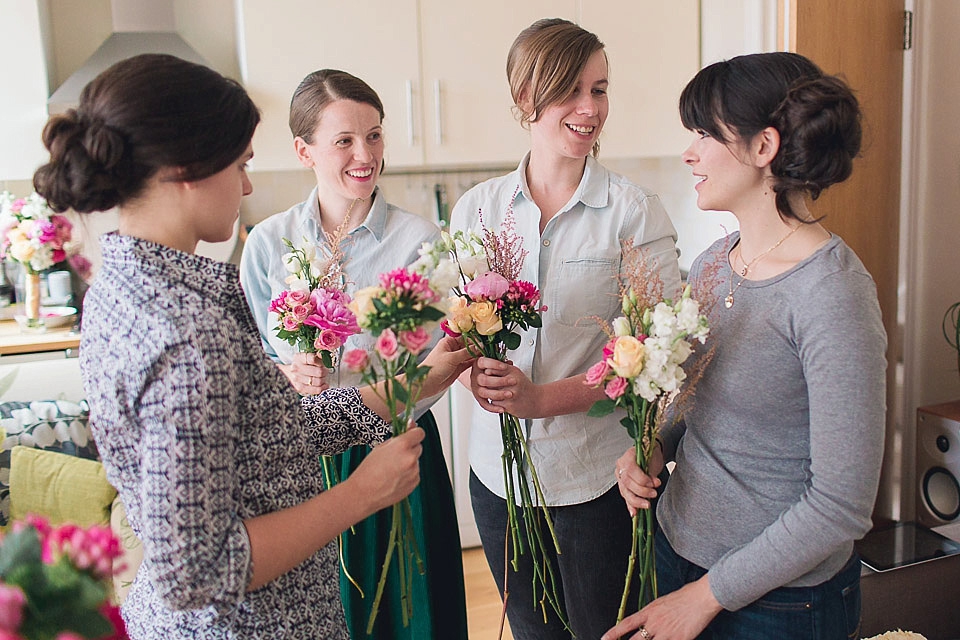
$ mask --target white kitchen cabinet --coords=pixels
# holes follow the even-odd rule
[[[342,69],[362,78],[376,90],[385,106],[386,166],[416,166],[424,163],[420,115],[420,73],[417,0],[374,0],[361,4],[290,0],[278,4],[270,0],[240,0],[237,5],[241,72],[245,86],[262,111],[263,120],[254,138],[255,159],[252,166],[258,171],[302,168],[294,155],[292,138],[288,125],[289,103],[295,89],[307,73],[324,68]]]
[[[548,17],[559,17],[576,21],[576,0],[527,0],[520,2],[493,0],[470,5],[446,0],[420,0],[423,80],[427,95],[425,102],[425,161],[429,164],[517,164],[529,146],[528,136],[510,111],[513,104],[505,71],[508,51],[517,34],[537,19]]]
[[[678,156],[689,143],[690,135],[681,125],[678,110],[678,99],[683,88],[699,69],[700,45],[699,2],[695,0],[676,0],[669,2],[658,0],[580,0],[580,25],[597,34],[605,44],[609,62],[609,90],[610,112],[600,140],[601,150],[600,159],[669,156]]]

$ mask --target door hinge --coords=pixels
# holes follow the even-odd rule
[[[913,36],[913,12],[905,9],[904,13],[903,36],[903,50],[909,50],[912,48]]]

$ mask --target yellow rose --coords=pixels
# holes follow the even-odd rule
[[[381,293],[380,287],[374,286],[370,286],[358,290],[353,294],[351,302],[348,304],[348,308],[352,311],[357,318],[359,325],[364,326],[368,315],[376,311],[372,301],[376,297]]]
[[[469,303],[467,299],[459,296],[453,296],[448,299],[449,307],[447,313],[448,323],[453,330],[459,333],[463,333],[474,328],[474,322],[469,309]]]
[[[632,378],[639,375],[643,367],[644,345],[636,338],[632,336],[622,336],[617,338],[612,357],[607,361],[618,376],[626,378]]]
[[[482,335],[492,335],[499,331],[502,327],[502,323],[501,319],[495,310],[493,303],[488,301],[473,302],[469,307],[470,313],[476,325],[477,331]]]
[[[28,263],[34,255],[36,251],[35,247],[28,241],[13,242],[9,248],[10,255],[16,260],[22,263]]]

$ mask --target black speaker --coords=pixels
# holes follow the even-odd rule
[[[931,528],[960,520],[960,400],[956,402],[920,407],[917,414],[917,520]]]

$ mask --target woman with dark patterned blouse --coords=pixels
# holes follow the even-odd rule
[[[259,113],[241,86],[211,70],[170,56],[147,54],[119,62],[86,86],[77,109],[52,118],[42,134],[52,159],[34,175],[35,186],[55,210],[98,211],[119,206],[119,230],[102,238],[103,265],[86,296],[80,358],[95,438],[110,480],[122,497],[131,525],[144,544],[144,559],[122,611],[132,638],[348,638],[339,596],[335,537],[352,524],[406,496],[416,485],[423,432],[418,427],[375,448],[350,478],[330,491],[322,491],[319,455],[342,451],[353,444],[377,442],[389,437],[388,412],[372,388],[337,389],[303,399],[265,354],[240,286],[236,267],[193,255],[198,241],[224,241],[232,232],[242,197],[253,191],[245,170]],[[467,355],[456,342],[445,340],[426,358],[432,368],[423,392],[438,393],[465,368]]]

